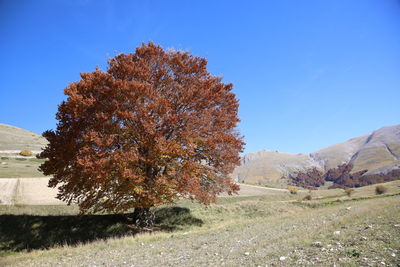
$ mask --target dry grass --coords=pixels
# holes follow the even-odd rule
[[[25,149],[32,150],[39,150],[47,144],[47,140],[42,136],[32,132],[12,126],[0,123],[0,150],[21,150]]]
[[[200,220],[202,224],[181,224],[178,228],[171,231],[141,234],[133,236],[118,237],[95,241],[85,244],[64,245],[60,244],[47,250],[40,249],[27,252],[12,253],[0,261],[0,264],[20,266],[91,266],[95,265],[116,266],[134,265],[139,266],[249,266],[282,265],[286,266],[307,265],[324,265],[329,264],[358,266],[379,265],[383,262],[387,265],[395,266],[400,263],[400,195],[393,195],[400,192],[399,181],[384,184],[388,189],[387,195],[375,196],[374,186],[356,189],[351,199],[341,190],[313,191],[313,200],[304,202],[300,201],[302,192],[295,196],[284,192],[280,194],[248,197],[225,197],[217,204],[205,207],[186,201],[178,203],[178,207],[190,210],[190,217]],[[55,213],[64,207],[57,207],[52,210],[38,207],[31,209],[31,213]],[[2,212],[18,214],[29,211],[28,207],[14,208]],[[319,204],[314,206],[307,204],[313,202]],[[74,210],[64,211],[71,214]],[[280,257],[286,257],[281,262]],[[166,225],[173,223],[166,221]]]
[[[346,187],[345,192],[348,197],[351,197],[352,193],[353,195],[354,189],[352,188],[347,188]]]

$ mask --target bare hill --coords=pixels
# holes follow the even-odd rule
[[[0,123],[0,151],[9,150],[19,150],[26,149],[34,151],[40,151],[42,147],[44,147],[47,143],[46,139],[40,135],[27,130],[22,129],[12,126]]]
[[[304,154],[293,154],[274,151],[263,150],[258,152],[246,154],[242,159],[242,164],[233,172],[233,178],[237,181],[242,182],[264,184],[280,186],[285,186],[289,175],[312,168],[316,168],[323,171],[336,167],[341,164],[351,162],[354,166],[353,172],[367,169],[369,173],[384,173],[400,167],[400,124],[394,126],[384,127],[366,135],[348,140],[348,141],[325,148],[308,155]]]
[[[320,164],[308,155],[304,154],[294,154],[278,152],[276,151],[263,150],[258,152],[246,154],[242,159],[241,166],[235,169],[233,176],[234,180],[240,182],[244,182],[256,184],[266,184],[274,186],[285,186],[287,182],[287,178],[289,174],[302,171],[314,167],[320,169],[322,168]]]
[[[383,127],[367,135],[351,139],[349,141],[332,146],[318,151],[311,154],[311,157],[317,161],[319,161],[326,170],[335,167],[340,164],[350,162],[354,165],[354,172],[367,169],[371,173],[377,173],[386,172],[398,167],[400,167],[400,125],[394,125],[396,126]]]

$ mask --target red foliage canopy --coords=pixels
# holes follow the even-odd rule
[[[109,66],[106,72],[97,69],[93,72],[81,74],[81,80],[70,84],[65,90],[68,99],[60,105],[56,117],[58,121],[57,131],[47,131],[43,134],[50,143],[38,157],[49,159],[40,166],[40,170],[46,175],[54,175],[48,185],[52,187],[59,186],[58,198],[69,203],[76,201],[83,212],[109,211],[114,212],[124,211],[133,208],[146,208],[172,202],[181,197],[187,197],[205,203],[215,201],[217,194],[223,192],[234,193],[240,188],[231,181],[229,175],[239,163],[239,154],[242,150],[244,143],[236,128],[238,121],[238,102],[232,91],[232,84],[221,83],[221,78],[212,76],[206,69],[207,61],[203,58],[193,56],[187,52],[175,51],[165,51],[160,47],[150,42],[137,48],[135,53],[118,55],[109,61]]]
[[[358,187],[365,186],[373,184],[386,182],[400,179],[400,169],[395,169],[390,171],[386,173],[374,174],[367,174],[368,170],[364,170],[352,173],[353,165],[352,163],[344,163],[334,168],[330,169],[324,174],[316,169],[312,169],[302,172],[290,176],[291,182],[298,186],[310,189],[315,189],[325,183],[325,181],[330,181],[334,183],[328,188],[344,188]]]
[[[315,168],[313,168],[302,172],[300,172],[295,175],[290,175],[289,177],[294,184],[298,186],[306,188],[312,190],[316,190],[318,186],[319,187],[325,184],[324,173]]]

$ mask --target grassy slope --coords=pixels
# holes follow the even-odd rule
[[[43,174],[36,170],[42,161],[34,158],[14,158],[2,153],[3,150],[13,150],[17,151],[25,149],[33,151],[40,151],[47,143],[46,139],[35,133],[23,129],[0,123],[0,178],[10,178],[33,177],[43,177]]]
[[[15,158],[2,156],[0,159],[1,164],[0,165],[0,178],[11,178],[34,177],[44,177],[43,173],[39,172],[38,169],[39,165],[45,160],[33,158]]]
[[[20,150],[24,149],[33,150],[39,150],[46,145],[47,141],[42,136],[32,132],[12,126],[0,123],[0,150]]]
[[[387,265],[400,263],[400,181],[385,184],[389,190],[385,196],[374,197],[373,187],[358,188],[350,199],[340,190],[318,191],[312,193],[315,200],[298,202],[302,195],[293,196],[286,193],[262,196],[221,198],[220,202],[207,208],[183,200],[174,207],[163,207],[158,213],[159,225],[170,230],[149,234],[140,234],[133,236],[118,237],[120,233],[126,234],[130,231],[115,217],[76,217],[76,207],[2,207],[2,213],[13,214],[16,216],[4,215],[0,216],[0,223],[14,225],[8,232],[14,231],[14,239],[20,235],[18,244],[27,246],[29,240],[41,240],[36,245],[38,249],[28,252],[13,253],[2,259],[0,263],[19,266],[54,266],[58,264],[69,266],[88,266],[98,265],[115,266],[133,264],[137,266],[204,266],[208,265],[253,266],[269,264],[290,266],[299,265],[327,265],[335,263],[341,265],[379,265],[382,261]],[[0,242],[3,253],[9,254],[5,248],[6,238],[2,232]],[[76,242],[88,242],[97,237],[102,238],[113,237],[84,244]],[[69,246],[65,245],[67,236],[74,237]],[[79,233],[83,234],[83,238],[79,240]],[[42,249],[47,247],[53,247],[47,251]],[[281,256],[286,257],[284,261],[279,260]],[[8,242],[8,246],[12,247],[13,243]],[[317,241],[322,244],[313,245]],[[341,231],[338,235],[334,231]],[[58,243],[60,247],[54,247]]]

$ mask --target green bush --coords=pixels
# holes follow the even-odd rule
[[[33,154],[33,152],[29,150],[21,150],[19,153],[19,155],[24,156],[32,156]]]
[[[375,188],[375,193],[379,195],[382,194],[384,194],[387,190],[387,188],[385,186],[381,185],[377,185]]]

